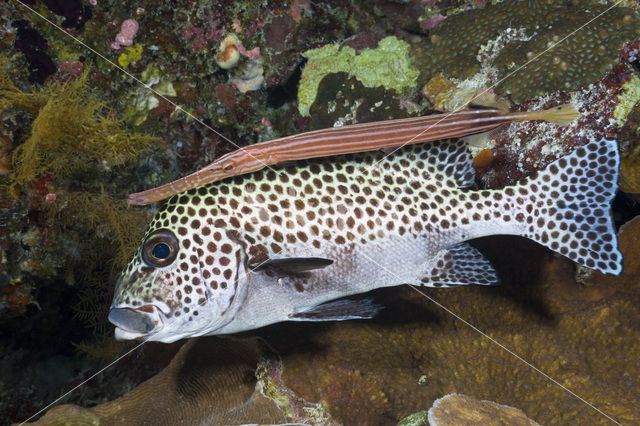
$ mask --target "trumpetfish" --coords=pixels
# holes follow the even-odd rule
[[[128,205],[143,205],[162,200],[178,193],[229,177],[252,172],[280,163],[299,160],[392,148],[407,145],[463,136],[490,131],[505,123],[515,121],[542,120],[557,124],[565,124],[576,118],[578,114],[572,105],[562,105],[541,111],[508,112],[498,109],[472,109],[451,113],[341,126],[302,133],[259,143],[238,149],[221,157],[200,170],[177,180],[142,192],[130,194],[128,198]]]

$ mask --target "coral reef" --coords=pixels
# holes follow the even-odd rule
[[[132,5],[109,0],[35,2],[37,11],[115,63],[121,58],[129,73],[157,92],[153,93],[15,2],[0,2],[0,359],[0,420],[22,421],[94,372],[124,347],[113,340],[105,317],[118,267],[135,247],[152,210],[126,209],[122,196],[181,177],[239,146],[320,127],[430,113],[429,108],[454,110],[529,59],[609,4],[554,0],[486,2],[482,0],[334,2],[189,1],[159,2],[141,0]],[[520,408],[537,421],[600,421],[589,410],[436,309],[425,310],[422,296],[395,288],[379,295],[389,301],[386,315],[369,323],[303,325],[281,324],[260,332],[283,357],[260,362],[262,392],[277,400],[291,421],[359,423],[390,423],[427,408],[432,400],[456,391]],[[506,281],[501,289],[465,289],[428,292],[534,363],[620,421],[636,421],[629,402],[636,398],[635,366],[616,356],[638,350],[631,336],[638,294],[629,282],[639,273],[628,263],[625,275],[618,280],[580,272],[576,287],[571,266],[524,242],[509,254],[499,247],[514,240],[500,239],[486,244]],[[492,188],[515,182],[591,138],[618,138],[622,151],[622,190],[640,192],[640,108],[637,101],[638,42],[621,44],[638,37],[637,12],[616,7],[522,71],[500,83],[493,93],[521,103],[512,109],[538,109],[572,101],[580,108],[580,120],[565,128],[535,123],[516,123],[490,136],[476,160],[480,186]],[[136,356],[127,358],[62,401],[86,407],[120,397],[166,364],[176,348],[147,344]],[[372,52],[386,36],[400,49],[387,58],[414,57],[401,81],[419,71],[418,81],[392,90],[393,80],[367,87],[360,67],[350,68],[364,52]],[[296,100],[306,52],[313,48],[344,55],[350,66],[318,72],[308,117],[301,117]],[[237,39],[238,63],[225,70],[215,61],[222,40],[232,33]],[[259,393],[251,376],[228,406]],[[629,217],[635,202],[623,196],[615,217]],[[203,343],[201,354],[216,370],[216,348]],[[628,224],[621,233],[627,254],[634,248]],[[99,416],[93,408],[75,408],[76,415]],[[249,378],[256,366],[253,358],[242,367]],[[428,102],[420,92],[429,80],[435,84],[427,90]],[[603,350],[606,344],[620,348],[614,355]],[[389,72],[374,61],[372,73]],[[563,352],[564,345],[574,345],[580,352]],[[258,406],[273,408],[273,402],[260,399]],[[308,72],[319,64],[308,58]],[[217,398],[214,391],[203,393],[203,398]],[[495,377],[510,379],[492,385]]]
[[[548,96],[520,105],[517,109],[540,109],[563,103],[573,103],[581,113],[578,119],[565,126],[556,126],[533,122],[519,122],[492,132],[486,144],[479,147],[492,149],[493,160],[489,167],[478,169],[478,175],[485,187],[496,188],[512,184],[531,174],[550,162],[569,152],[577,146],[582,145],[591,140],[597,140],[605,138],[614,138],[619,141],[624,155],[632,150],[634,137],[629,132],[632,122],[627,126],[620,127],[614,115],[617,106],[624,102],[624,86],[635,74],[625,63],[619,63],[599,82],[569,94],[561,94],[554,96]],[[629,168],[625,166],[622,174]]]
[[[264,396],[254,374],[262,349],[257,341],[242,341],[210,337],[191,340],[184,345],[166,368],[161,372],[122,397],[89,409],[66,405],[53,408],[41,419],[33,424],[43,425],[79,423],[101,425],[115,424],[200,424],[221,425],[254,423],[265,424],[285,422],[285,417],[273,400]]]
[[[529,0],[489,4],[485,7],[450,16],[430,32],[430,39],[413,45],[411,51],[416,65],[421,71],[418,83],[423,86],[440,71],[446,76],[461,79],[469,78],[480,70],[480,63],[476,57],[487,44],[500,37],[502,33],[512,28],[524,30],[524,37],[517,37],[507,42],[491,64],[495,69],[496,91],[501,94],[508,94],[515,102],[520,103],[557,90],[575,90],[600,80],[616,60],[623,43],[637,38],[640,19],[635,11],[627,8],[614,8],[598,19],[591,20],[597,15],[606,11],[608,7],[594,2],[573,2],[538,0]],[[533,61],[509,79],[511,73],[529,60]],[[547,54],[540,55],[555,42],[560,43]]]

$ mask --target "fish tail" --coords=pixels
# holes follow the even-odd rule
[[[551,123],[561,125],[565,125],[576,119],[579,115],[579,112],[573,104],[564,104],[540,112],[541,116],[541,119]]]
[[[605,140],[592,142],[553,162],[534,178],[514,187],[509,191],[517,205],[517,221],[524,225],[522,235],[532,239],[567,257],[577,263],[607,274],[618,275],[622,272],[622,255],[618,249],[617,239],[613,223],[610,204],[616,193],[620,159],[616,140]]]
[[[555,107],[540,111],[511,112],[504,115],[510,120],[515,121],[541,120],[560,125],[564,125],[568,124],[579,116],[579,112],[573,104],[564,104]]]

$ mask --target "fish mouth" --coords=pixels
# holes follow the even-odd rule
[[[161,316],[161,312],[159,308],[153,305],[146,305],[136,308],[118,308],[112,307],[108,317],[109,321],[116,326],[115,333],[116,340],[129,340],[147,336],[158,332],[164,326]]]

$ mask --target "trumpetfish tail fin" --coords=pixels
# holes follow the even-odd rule
[[[573,104],[564,104],[542,111],[545,116],[545,120],[554,124],[563,125],[567,124],[579,117],[579,112]]]
[[[564,125],[568,124],[579,117],[579,113],[574,104],[568,103],[540,111],[528,111],[520,113],[510,113],[511,119],[515,121],[540,120],[546,121],[558,125]]]

